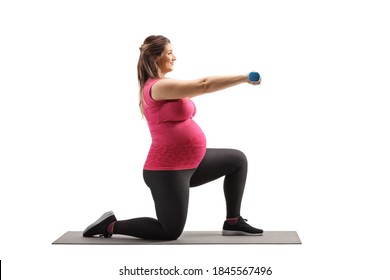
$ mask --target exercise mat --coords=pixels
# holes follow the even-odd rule
[[[147,240],[121,235],[114,235],[110,238],[98,237],[83,237],[81,231],[68,231],[51,244],[74,245],[183,245],[198,244],[202,245],[209,244],[302,244],[300,239],[296,231],[265,231],[262,236],[222,236],[221,231],[184,231],[180,237],[176,240],[162,241],[164,240]]]

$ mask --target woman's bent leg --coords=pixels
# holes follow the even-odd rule
[[[241,203],[245,187],[247,175],[247,158],[241,151],[232,149],[214,149],[208,148],[202,161],[191,178],[190,185],[192,187],[201,185],[217,179],[225,175],[224,184],[224,192],[226,203],[227,218],[235,218],[240,216]]]
[[[167,240],[175,240],[180,236],[184,228],[187,216],[189,193],[189,182],[194,170],[154,171],[144,170],[144,178],[151,191],[155,205],[157,219],[147,217],[130,219],[116,222],[114,228],[114,233],[128,235],[146,239]]]

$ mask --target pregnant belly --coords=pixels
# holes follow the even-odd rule
[[[175,125],[171,127],[165,127],[164,131],[164,135],[159,135],[153,139],[144,167],[145,170],[173,170],[192,169],[197,167],[203,158],[206,150],[206,139],[204,133],[196,123],[192,119],[187,123],[181,123],[177,126]]]

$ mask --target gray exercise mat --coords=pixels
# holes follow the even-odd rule
[[[178,245],[201,244],[302,244],[300,239],[296,231],[265,231],[262,236],[222,236],[221,231],[184,231],[179,239],[171,241],[147,240],[127,236],[115,235],[110,238],[98,237],[88,237],[90,238],[83,237],[81,231],[68,231],[51,244],[86,245]]]

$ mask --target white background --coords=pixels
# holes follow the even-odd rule
[[[389,230],[388,215],[389,161],[390,75],[389,10],[383,1],[103,1],[1,1],[0,6],[0,182],[1,186],[0,255],[3,279],[125,279],[117,274],[123,266],[200,268],[211,269],[215,266],[271,266],[274,272],[270,279],[388,279]],[[259,71],[264,79],[261,86],[240,85],[234,88],[194,99],[198,109],[196,120],[206,133],[209,146],[238,148],[246,153],[249,161],[248,181],[241,213],[252,224],[267,230],[296,230],[304,244],[284,246],[55,246],[50,244],[67,230],[81,230],[107,210],[114,210],[118,219],[154,215],[153,201],[142,177],[142,167],[150,142],[149,131],[138,110],[138,90],[136,68],[140,44],[150,34],[162,34],[171,39],[177,61],[170,78],[193,79],[209,75],[242,74],[254,70]],[[220,230],[225,214],[220,180],[192,190],[186,230]],[[220,278],[212,275],[198,279]]]

